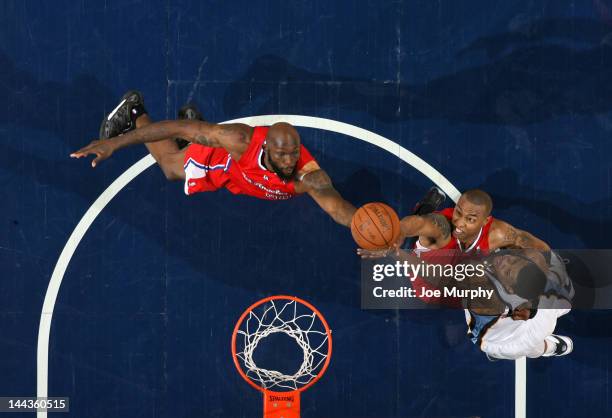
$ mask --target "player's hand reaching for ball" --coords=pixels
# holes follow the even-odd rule
[[[372,250],[360,248],[357,248],[357,253],[361,258],[368,259],[386,258],[391,252],[393,250],[389,248],[387,249],[382,249]]]
[[[115,144],[112,140],[106,139],[102,139],[100,140],[94,140],[88,145],[70,154],[70,157],[74,158],[78,158],[85,157],[89,155],[97,155],[91,163],[92,167],[96,167],[98,163],[110,157],[113,153],[115,149]]]
[[[393,255],[398,256],[399,255],[400,247],[398,243],[395,243],[394,245],[388,248],[380,249],[370,249],[358,248],[357,253],[361,258],[368,259],[385,258]]]
[[[400,239],[401,231],[399,218],[394,210],[389,206],[383,203],[377,202],[373,202],[360,207],[353,216],[351,223],[351,232],[354,239],[358,246],[357,254],[363,258],[381,258],[386,257],[392,254],[399,255]]]

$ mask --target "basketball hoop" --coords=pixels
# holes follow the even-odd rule
[[[300,418],[300,394],[319,380],[326,370],[331,359],[332,347],[331,331],[324,317],[312,304],[293,296],[278,295],[265,298],[251,305],[239,318],[233,331],[231,349],[234,362],[239,373],[251,386],[264,394],[264,418]],[[282,333],[294,340],[303,353],[303,360],[297,372],[290,374],[258,367],[252,357],[259,343],[267,337],[277,333]]]

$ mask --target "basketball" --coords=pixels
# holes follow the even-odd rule
[[[359,208],[355,213],[351,222],[351,231],[353,238],[359,247],[370,250],[389,248],[398,238],[400,233],[400,224],[399,217],[393,209],[384,203],[375,202],[369,203]]]

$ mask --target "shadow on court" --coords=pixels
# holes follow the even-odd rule
[[[456,57],[459,65],[468,58],[479,61],[473,54],[485,54],[484,63],[433,79],[423,84],[411,84],[389,80],[374,82],[370,80],[332,74],[311,72],[293,65],[282,57],[271,55],[261,56],[255,60],[241,78],[232,83],[225,93],[224,108],[227,114],[237,114],[243,107],[253,103],[259,103],[257,114],[278,113],[279,103],[283,103],[282,111],[297,114],[309,113],[324,106],[365,112],[384,122],[426,119],[440,119],[481,124],[526,125],[569,114],[591,115],[612,110],[612,75],[608,69],[612,63],[612,27],[598,21],[582,18],[570,19],[545,19],[518,26],[515,30],[497,35],[479,38],[461,50]]]

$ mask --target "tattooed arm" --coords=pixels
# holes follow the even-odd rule
[[[394,253],[398,256],[400,248],[408,237],[419,237],[420,242],[428,248],[434,249],[441,248],[448,244],[451,237],[451,224],[444,216],[438,213],[430,213],[425,215],[412,215],[404,217],[400,221],[400,234],[397,241],[389,249],[375,250],[368,250],[362,249],[358,250],[358,254],[365,258],[378,258]]]
[[[513,248],[534,249],[542,251],[549,252],[550,248],[548,244],[538,238],[527,232],[516,228],[505,222],[495,219],[492,224],[489,234],[489,245],[491,249],[502,248]]]
[[[352,217],[356,210],[354,206],[343,198],[333,186],[330,178],[324,170],[320,168],[306,173],[299,182],[296,182],[296,192],[300,193],[306,192],[316,201],[318,205],[338,223],[345,226],[350,227]]]
[[[415,215],[404,217],[400,222],[401,233],[400,242],[402,242],[408,237],[416,237],[414,236],[424,237],[430,240],[432,244],[437,244],[446,243],[445,241],[450,237],[451,231],[451,227],[450,223],[443,215],[436,213],[431,213],[421,216]]]
[[[243,124],[213,124],[201,121],[183,120],[179,121],[161,121],[139,128],[117,137],[104,140],[96,140],[70,155],[74,158],[78,158],[93,154],[97,156],[92,163],[93,167],[98,162],[110,157],[114,151],[131,145],[148,143],[176,137],[184,138],[192,142],[211,147],[223,147],[237,160],[248,147],[253,128]]]

